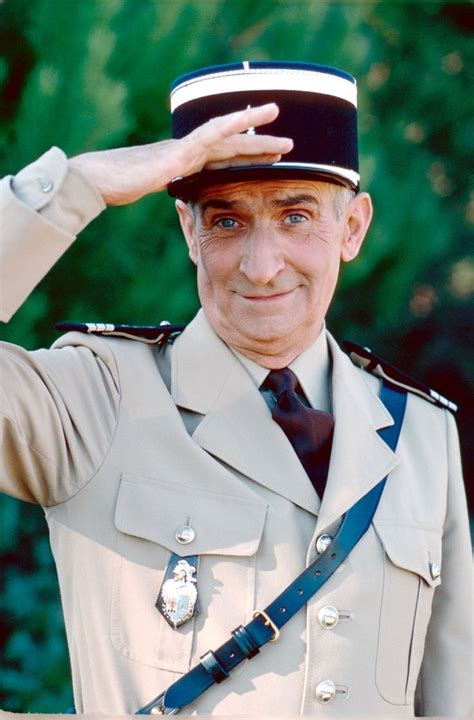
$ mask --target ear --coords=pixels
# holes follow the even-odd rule
[[[348,262],[354,259],[358,254],[370,224],[373,212],[372,202],[369,194],[364,192],[356,195],[349,203],[346,212],[346,224],[341,253],[341,258],[344,262]]]
[[[181,228],[187,244],[190,258],[196,265],[198,254],[198,246],[195,233],[195,216],[192,207],[188,204],[177,198],[175,205],[179,217]]]

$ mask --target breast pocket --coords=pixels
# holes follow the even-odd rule
[[[376,684],[381,695],[390,703],[404,705],[412,702],[423,655],[426,634],[435,588],[441,581],[441,535],[437,532],[415,527],[407,527],[394,524],[376,524],[376,529],[384,549],[384,577],[379,629],[376,675]]]
[[[199,488],[169,482],[159,479],[124,475],[121,481],[115,515],[115,523],[118,534],[111,617],[112,642],[117,651],[134,660],[153,667],[176,672],[187,672],[194,652],[209,650],[214,642],[223,642],[226,634],[246,618],[253,607],[255,588],[255,556],[261,539],[267,506],[258,499],[212,493]],[[165,571],[172,553],[182,556],[199,555],[198,576],[199,614],[174,631],[155,607]],[[188,524],[194,530],[194,539],[185,545],[178,541],[179,529]]]

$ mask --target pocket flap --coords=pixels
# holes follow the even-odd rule
[[[441,583],[441,535],[438,531],[414,526],[407,526],[391,523],[374,521],[375,528],[387,555],[392,563],[396,566],[419,575],[433,588]]]
[[[267,505],[258,499],[227,495],[152,478],[122,475],[115,513],[115,526],[121,532],[156,543],[179,555],[218,555],[251,556],[256,553],[262,536]],[[195,534],[194,539],[186,545],[175,540],[177,531],[185,525],[191,526]]]

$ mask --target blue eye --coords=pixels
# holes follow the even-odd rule
[[[230,217],[226,217],[218,220],[216,224],[224,228],[233,228],[237,225],[236,220]]]
[[[306,221],[308,219],[301,213],[291,213],[285,218],[284,222],[287,224],[292,224],[292,225],[301,223]]]

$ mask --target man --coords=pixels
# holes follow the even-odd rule
[[[4,437],[2,483],[8,493],[44,505],[61,586],[77,712],[131,713],[144,705],[230,637],[230,631],[257,615],[311,563],[330,548],[345,513],[389,475],[373,523],[334,574],[293,618],[277,641],[185,708],[185,712],[252,715],[465,715],[471,709],[470,547],[454,417],[416,387],[409,395],[396,454],[378,434],[395,423],[380,397],[380,380],[352,365],[323,326],[341,263],[356,258],[372,217],[370,197],[358,189],[354,79],[342,70],[294,63],[247,63],[198,71],[178,80],[171,92],[175,140],[145,146],[83,155],[68,161],[56,149],[2,185],[2,204],[6,227],[3,317],[8,317],[86,223],[107,205],[128,203],[167,187],[173,197],[196,274],[202,309],[182,334],[151,333],[111,326],[85,325],[86,333],[67,334],[50,349],[29,353],[11,346],[4,347]],[[288,426],[303,416],[302,432],[316,419],[316,439],[303,449]],[[173,579],[183,560],[191,567],[187,593]],[[282,377],[295,387],[277,388]]]

